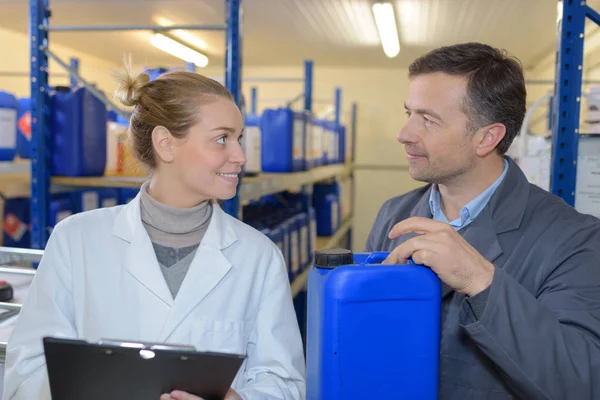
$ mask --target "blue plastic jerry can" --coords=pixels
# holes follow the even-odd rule
[[[405,265],[384,265],[380,263],[390,254],[385,252],[353,254],[350,250],[337,249],[315,252],[315,263],[309,274],[308,285],[307,342],[307,400],[374,399],[385,398],[433,400],[438,398],[438,379],[440,336],[441,284],[438,277],[429,268],[409,262]]]

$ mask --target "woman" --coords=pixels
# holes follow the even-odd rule
[[[130,141],[133,153],[152,171],[150,180],[143,185],[138,196],[127,205],[96,210],[75,215],[58,224],[52,234],[7,348],[4,399],[50,399],[42,342],[44,336],[76,337],[90,340],[117,339],[194,345],[199,350],[245,354],[246,358],[226,399],[300,399],[305,397],[304,362],[302,345],[283,258],[276,245],[259,232],[223,212],[215,200],[233,198],[245,156],[239,143],[243,126],[243,118],[230,93],[217,82],[194,73],[180,71],[168,73],[151,82],[145,73],[133,75],[130,64],[121,78],[117,95],[124,105],[135,106],[130,123]],[[164,393],[162,399],[199,399],[186,393]]]

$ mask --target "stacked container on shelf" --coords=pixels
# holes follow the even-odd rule
[[[312,262],[310,255],[314,248],[316,240],[316,232],[313,233],[313,238],[309,233],[310,220],[309,215],[315,212],[307,213],[302,211],[302,195],[295,195],[281,194],[285,198],[283,203],[271,196],[266,196],[260,201],[245,207],[244,211],[245,221],[250,225],[262,232],[278,246],[282,253],[287,267],[290,281],[292,281],[306,269]]]
[[[314,185],[313,194],[313,204],[316,211],[317,229],[317,236],[331,236],[340,228],[342,216],[340,206],[340,190],[338,182],[335,181],[331,183],[319,183]]]
[[[0,161],[13,161],[17,152],[17,123],[18,103],[17,99],[13,94],[4,91],[0,91]]]

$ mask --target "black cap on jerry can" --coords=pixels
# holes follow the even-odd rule
[[[328,250],[316,251],[314,259],[315,261],[314,266],[317,268],[331,269],[335,268],[339,266],[353,264],[353,254],[351,250],[343,249],[330,249]]]

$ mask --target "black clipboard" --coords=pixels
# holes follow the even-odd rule
[[[138,400],[159,399],[161,394],[177,389],[197,395],[206,400],[223,400],[245,358],[243,355],[197,352],[192,346],[177,346],[161,344],[150,344],[111,340],[92,342],[76,339],[45,337],[43,341],[52,399],[57,400],[83,399],[88,400]]]

